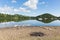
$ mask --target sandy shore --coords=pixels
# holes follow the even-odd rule
[[[60,40],[60,27],[13,27],[11,28],[0,28],[0,40]],[[45,35],[41,37],[39,36],[30,36],[30,32],[31,34],[33,32],[41,32],[45,34]]]

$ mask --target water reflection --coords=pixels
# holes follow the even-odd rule
[[[58,19],[54,18],[56,19],[50,18],[40,18],[38,19],[34,19],[40,22],[46,23],[50,23],[56,20],[60,20]],[[17,22],[28,21],[26,20],[16,20],[18,19],[14,20],[10,20],[4,19],[0,19],[0,23],[7,22],[12,22],[10,21]],[[33,20],[32,18],[31,20]]]
[[[3,27],[10,27],[23,26],[60,26],[60,21],[58,21],[57,19],[51,20],[53,19],[47,19],[43,20],[45,19],[41,20],[43,19],[37,20],[39,19],[33,20],[8,20],[4,19],[6,20],[0,20],[0,28]]]
[[[44,23],[50,23],[56,20],[57,19],[49,19],[45,18],[47,19],[44,19],[40,20],[42,19],[38,19],[36,20]]]

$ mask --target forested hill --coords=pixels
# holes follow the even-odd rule
[[[48,13],[45,13],[41,15],[36,16],[39,18],[39,17],[42,18],[51,18],[54,17],[52,18],[57,17]]]
[[[30,19],[32,17],[20,15],[18,14],[12,15],[8,14],[4,14],[0,13],[0,19],[12,19],[10,20],[15,19]]]

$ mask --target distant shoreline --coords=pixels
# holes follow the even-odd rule
[[[60,27],[60,26],[18,26],[14,27],[5,27],[8,28],[18,28],[16,27],[20,28],[24,28],[25,27],[26,28],[27,27],[31,28],[29,27]]]
[[[60,26],[15,26],[17,27],[14,26],[12,27],[4,27],[0,28],[0,29],[9,28],[16,28],[21,27],[19,28],[28,27],[60,27]]]

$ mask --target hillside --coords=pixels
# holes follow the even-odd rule
[[[52,18],[57,17],[48,13],[43,13],[45,14],[39,15],[38,14],[37,18],[51,18],[54,17]]]

